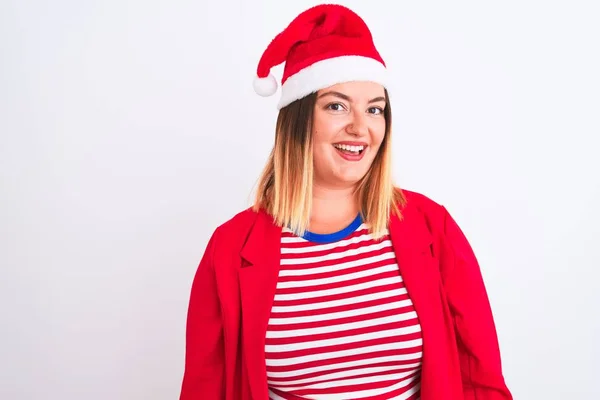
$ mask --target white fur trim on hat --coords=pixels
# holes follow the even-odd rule
[[[273,95],[277,90],[278,84],[275,78],[271,73],[267,77],[263,78],[257,76],[254,78],[253,85],[255,92],[261,96],[266,97]]]
[[[378,61],[372,58],[360,56],[342,56],[319,61],[305,68],[288,78],[282,86],[282,94],[276,109],[280,109],[293,102],[321,89],[340,83],[352,81],[372,81],[387,86],[387,71],[384,65]]]

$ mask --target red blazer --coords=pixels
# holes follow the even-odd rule
[[[508,400],[513,398],[503,379],[498,341],[490,305],[478,263],[469,243],[459,227],[444,207],[421,194],[403,190],[408,202],[402,211],[403,218],[392,217],[389,230],[401,273],[421,323],[423,338],[423,356],[421,390],[421,400]],[[268,214],[247,209],[217,228],[210,239],[192,284],[187,323],[185,368],[179,400],[268,400],[268,392],[264,349],[266,330],[276,287],[280,262],[280,228],[274,225]]]

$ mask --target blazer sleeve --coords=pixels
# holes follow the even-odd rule
[[[505,383],[502,371],[501,359],[497,334],[490,304],[478,262],[470,244],[462,231],[445,207],[442,207],[444,214],[444,238],[443,243],[444,255],[440,266],[446,294],[453,320],[457,339],[464,396],[465,400],[511,400],[512,396]]]
[[[185,364],[184,373],[180,395],[180,400],[222,400],[224,396],[224,351],[223,328],[214,267],[214,256],[217,231],[215,231],[209,241],[195,274],[192,284],[187,316],[186,333]]]

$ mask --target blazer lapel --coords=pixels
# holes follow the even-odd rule
[[[429,369],[435,365],[436,338],[441,327],[438,315],[432,303],[432,299],[439,294],[439,281],[434,273],[435,261],[431,254],[430,247],[433,241],[423,216],[415,208],[408,207],[403,210],[403,218],[392,217],[390,223],[390,234],[401,274],[418,316],[422,331],[423,343],[423,369],[421,385],[421,395],[424,400],[429,399],[428,394],[432,384],[437,385],[429,380]]]
[[[268,391],[265,358],[265,341],[268,322],[277,284],[280,262],[280,247],[281,227],[276,226],[270,216],[261,210],[241,252],[242,264],[240,268],[239,277],[241,296],[242,322],[242,351],[253,399],[261,400],[268,398]]]

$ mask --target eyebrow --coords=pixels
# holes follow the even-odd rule
[[[342,93],[335,91],[327,91],[329,92],[325,92],[318,96],[318,98],[324,97],[325,96],[330,95],[341,98],[347,101],[351,102],[352,100],[350,97]],[[372,103],[376,102],[383,101],[385,102],[386,100],[384,96],[378,96],[368,101],[368,103]]]

